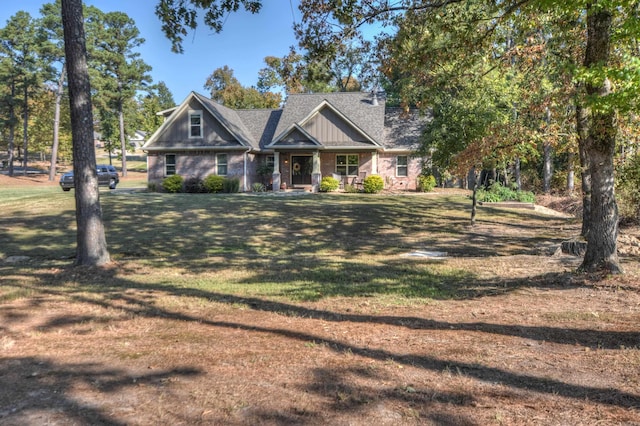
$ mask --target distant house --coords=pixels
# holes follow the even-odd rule
[[[133,148],[137,149],[141,148],[144,144],[146,140],[147,136],[147,132],[140,130],[136,130],[133,135],[129,137],[129,143]]]
[[[367,93],[290,94],[282,109],[233,110],[192,91],[179,106],[163,112],[166,118],[162,125],[147,141],[142,148],[148,153],[148,182],[158,184],[169,175],[178,174],[186,178],[195,177],[203,178],[211,174],[239,178],[244,191],[248,191],[253,183],[264,181],[258,174],[259,166],[265,164],[273,168],[273,172],[269,177],[274,190],[282,188],[303,188],[316,191],[323,176],[337,176],[344,184],[359,185],[366,176],[374,174],[382,176],[388,189],[415,189],[417,178],[422,169],[424,159],[415,156],[424,122],[416,112],[405,113],[399,108],[386,108],[384,100]]]

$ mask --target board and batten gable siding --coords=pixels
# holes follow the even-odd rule
[[[367,142],[366,137],[356,130],[334,111],[329,108],[324,108],[303,126],[304,130],[316,139],[323,142],[328,141],[347,144],[350,142]]]
[[[410,153],[403,154],[393,153],[380,153],[378,159],[378,166],[379,174],[385,178],[385,185],[387,189],[410,190],[416,190],[418,177],[421,173],[423,160],[422,158],[413,157]],[[397,159],[398,155],[407,155],[407,176],[396,176]]]
[[[192,100],[187,108],[176,118],[172,125],[167,127],[162,133],[157,136],[158,145],[164,145],[163,142],[170,141],[174,146],[177,144],[188,146],[195,144],[199,146],[219,146],[239,144],[234,136],[228,132],[198,101]],[[190,138],[190,123],[189,114],[193,111],[202,111],[202,124],[203,134],[202,138]]]

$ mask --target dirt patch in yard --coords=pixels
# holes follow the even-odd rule
[[[473,272],[458,279],[450,297],[398,301],[384,296],[328,297],[312,302],[294,302],[286,298],[241,297],[198,288],[199,271],[188,271],[194,278],[188,289],[178,283],[179,270],[150,286],[132,278],[156,273],[149,264],[126,258],[103,268],[34,268],[0,265],[0,424],[7,425],[327,425],[523,425],[640,424],[640,256],[631,250],[620,254],[627,273],[621,276],[575,275],[580,259],[543,250],[538,253],[480,257],[460,243],[455,254],[437,262],[438,268]],[[535,232],[505,223],[481,223],[475,233],[480,236]],[[558,234],[578,231],[577,223],[556,218],[548,224]],[[638,229],[623,232],[623,246],[636,247]],[[8,285],[22,290],[18,297],[6,298]],[[402,258],[401,262],[432,262],[428,260]]]

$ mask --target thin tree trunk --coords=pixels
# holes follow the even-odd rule
[[[568,152],[568,160],[567,185],[566,189],[568,194],[573,194],[575,187],[575,175],[574,168],[575,154],[572,152]]]
[[[15,97],[15,82],[12,78],[11,87],[11,99],[9,105],[9,131],[8,154],[8,176],[14,176],[14,160],[15,152],[14,154],[15,146],[15,128],[16,124],[15,109],[14,101]]]
[[[516,186],[518,191],[522,190],[521,169],[521,161],[519,157],[516,157],[514,161],[514,174]]]
[[[552,147],[549,142],[545,141],[543,144],[543,192],[546,194],[550,193],[551,189],[552,169]],[[545,119],[547,126],[547,130],[551,124],[551,111],[547,106]]]
[[[614,273],[623,273],[617,254],[618,212],[614,188],[614,168],[613,164],[616,134],[615,112],[606,109],[600,110],[592,109],[591,113],[589,134],[584,148],[590,162],[589,166],[592,187],[591,200],[590,228],[587,237],[587,249],[580,270],[587,271],[599,271],[604,270]],[[585,56],[585,67],[608,65],[611,45],[610,40],[613,19],[610,11],[599,4],[597,8],[587,7],[587,44]],[[587,83],[586,90],[588,95],[604,97],[611,93],[610,81],[606,80],[598,85]]]
[[[64,33],[70,103],[72,130],[77,233],[76,265],[97,266],[110,262],[104,230],[99,195],[96,168],[95,150],[93,144],[93,120],[89,77],[86,56],[86,42],[83,21],[82,0],[62,0],[62,18]]]
[[[29,118],[28,101],[28,87],[27,82],[25,77],[24,85],[23,100],[24,104],[23,109],[23,153],[22,157],[23,175],[27,176],[28,154],[28,122]]]
[[[477,207],[477,193],[479,176],[478,175],[475,168],[473,170],[473,187],[472,200],[471,221],[471,225],[474,226],[476,221]]]
[[[119,124],[120,138],[122,157],[122,176],[125,177],[127,176],[127,169],[126,158],[127,152],[124,123],[124,117],[122,101],[120,101],[119,108]]]
[[[57,159],[59,144],[59,134],[60,122],[61,104],[64,88],[64,81],[66,70],[66,64],[63,64],[56,92],[55,103],[53,134],[53,140],[51,156],[51,164],[49,176],[49,181],[54,181],[56,176]]]
[[[590,230],[591,210],[591,185],[590,162],[586,152],[586,145],[588,137],[589,128],[588,121],[588,111],[581,105],[577,101],[576,106],[576,127],[578,138],[579,152],[581,172],[581,180],[582,202],[583,209],[581,235],[586,238]]]

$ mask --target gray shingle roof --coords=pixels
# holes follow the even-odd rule
[[[236,112],[253,136],[253,140],[257,143],[252,147],[262,149],[271,142],[282,113],[282,109],[271,110],[269,109],[257,109],[253,110],[237,110]]]
[[[384,121],[384,140],[385,149],[390,150],[403,150],[414,151],[419,148],[423,131],[430,118],[429,116],[425,116],[415,109],[405,111],[401,108],[387,108]]]
[[[325,101],[342,114],[354,125],[375,141],[382,144],[383,140],[384,113],[385,109],[384,100],[379,100],[377,106],[373,104],[371,94],[359,92],[336,92],[334,93],[300,94],[292,94],[287,97],[285,107],[275,133],[276,138],[280,136],[295,124],[300,124]]]
[[[416,110],[406,112],[399,108],[386,108],[384,99],[378,99],[376,106],[370,93],[348,92],[308,94],[290,94],[283,109],[234,110],[224,106],[202,95],[192,92],[185,102],[173,112],[183,108],[193,96],[236,138],[238,142],[191,139],[167,141],[158,141],[153,135],[144,147],[154,149],[196,149],[200,147],[218,147],[218,149],[230,149],[242,147],[263,150],[275,140],[289,133],[299,131],[295,126],[301,126],[317,112],[321,110],[323,105],[336,111],[350,124],[386,150],[414,151],[419,147],[423,129],[430,117],[422,115]],[[351,141],[349,148],[373,148],[370,142]],[[319,141],[326,147],[345,148],[337,142]],[[163,126],[171,124],[167,122]]]

